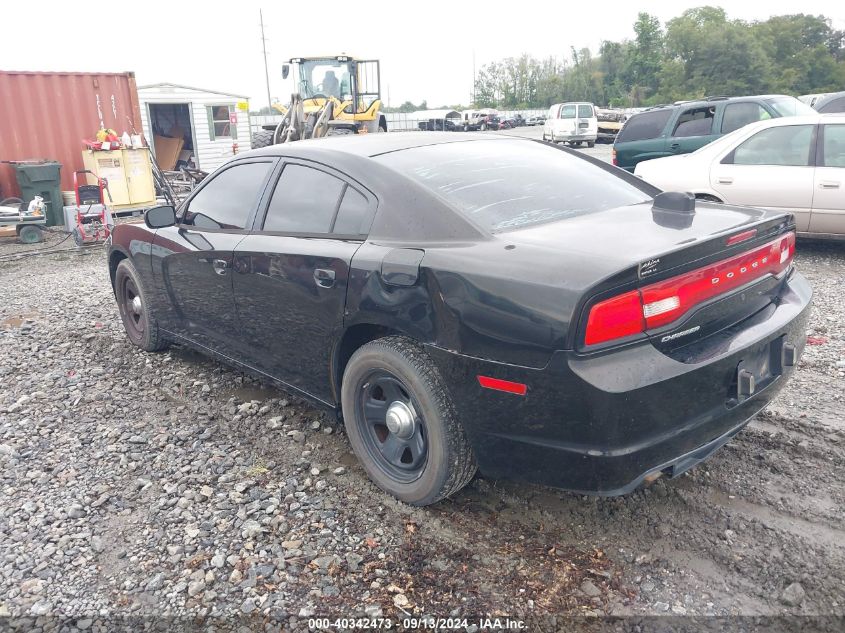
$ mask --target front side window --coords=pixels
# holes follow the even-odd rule
[[[491,232],[502,232],[554,221],[561,221],[607,209],[641,203],[652,199],[645,192],[607,170],[547,145],[519,140],[484,140],[480,141],[447,143],[414,148],[374,157],[380,162],[417,182],[475,224]]]
[[[723,162],[739,165],[768,165],[791,166],[810,166],[810,150],[812,142],[813,125],[796,125],[775,127],[760,131],[739,145]]]
[[[771,118],[770,113],[757,103],[753,102],[741,102],[737,103],[729,103],[726,107],[723,116],[721,127],[721,133],[726,134],[754,122]]]
[[[635,141],[657,138],[663,134],[663,131],[672,114],[673,110],[669,109],[638,113],[628,119],[621,131],[619,133],[616,140],[617,143]]]
[[[707,106],[699,108],[689,109],[683,112],[679,118],[672,136],[675,137],[688,137],[709,135],[712,131],[712,125],[715,114],[715,106]]]
[[[306,166],[295,164],[287,164],[284,169],[277,183],[271,199],[262,230],[290,233],[325,234],[330,233],[332,225],[345,184],[343,181],[325,172]]]
[[[845,125],[835,125],[829,124],[824,126],[823,165],[829,167],[845,167]]]
[[[244,229],[254,208],[263,190],[264,183],[273,166],[271,161],[239,164],[226,169],[213,177],[190,201],[180,223],[203,229]]]
[[[237,134],[236,125],[231,122],[234,109],[228,105],[207,106],[209,121],[209,136],[212,141],[226,138],[237,139]]]
[[[563,105],[561,108],[559,118],[562,119],[570,119],[576,117],[576,105]]]
[[[589,105],[578,105],[578,118],[591,118],[594,116],[593,107]]]

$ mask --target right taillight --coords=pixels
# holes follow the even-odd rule
[[[777,276],[784,274],[792,263],[795,249],[795,233],[789,233],[760,247],[701,268],[621,294],[593,305],[588,317],[585,335],[585,345],[593,345],[624,338],[673,323],[702,303],[769,274]]]
[[[617,155],[616,148],[612,149],[612,165],[617,166],[618,166]]]

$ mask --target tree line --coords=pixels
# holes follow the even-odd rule
[[[706,6],[688,10],[664,25],[648,12],[641,12],[633,26],[634,39],[602,42],[597,55],[592,55],[589,49],[571,49],[567,58],[537,59],[527,54],[490,63],[482,67],[476,78],[474,96],[476,107],[493,107],[506,109],[543,108],[560,101],[587,101],[613,107],[636,107],[716,95],[737,95],[777,93],[798,94],[845,90],[845,31],[833,29],[828,18],[803,14],[776,16],[763,21],[730,20],[723,8]]]

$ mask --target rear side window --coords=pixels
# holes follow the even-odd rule
[[[722,134],[726,134],[754,122],[762,120],[770,119],[771,115],[762,106],[757,103],[751,102],[741,102],[726,104],[720,129]]]
[[[662,134],[667,122],[672,114],[673,110],[668,109],[649,112],[645,112],[632,116],[626,123],[623,128],[619,133],[616,140],[617,143],[657,138]]]
[[[371,205],[365,196],[351,187],[347,186],[339,208],[333,229],[333,233],[341,235],[362,235],[368,232],[372,218]]]
[[[768,165],[791,166],[810,166],[810,149],[812,142],[813,125],[798,125],[796,126],[779,126],[760,131],[745,141],[723,160],[724,163],[732,163],[738,165]]]
[[[578,118],[591,118],[594,116],[593,107],[589,105],[578,105]]]
[[[563,105],[561,109],[559,118],[566,119],[575,118],[576,114],[576,105]]]
[[[647,194],[622,178],[579,157],[543,144],[522,140],[485,140],[479,141],[447,143],[404,150],[375,157],[378,161],[416,181],[474,223],[491,232],[507,231],[542,223],[564,220],[612,208],[640,203],[651,199]]]
[[[845,125],[829,125],[824,125],[824,137],[823,154],[824,166],[833,167],[841,167],[845,168]]]
[[[681,113],[672,136],[675,137],[688,137],[708,135],[712,133],[712,126],[715,113],[715,106],[706,106],[700,108],[688,109]]]
[[[235,165],[219,173],[192,198],[180,223],[206,229],[244,229],[249,218],[263,190],[264,182],[273,166],[273,162],[256,162]]]
[[[838,113],[845,112],[845,97],[839,97],[841,98],[835,99],[824,105],[819,109],[819,113]]]
[[[341,180],[325,172],[306,166],[295,164],[287,164],[284,169],[274,189],[262,230],[295,233],[329,233],[345,183]]]

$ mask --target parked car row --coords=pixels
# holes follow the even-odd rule
[[[765,95],[744,97],[712,97],[697,101],[654,107],[630,117],[616,137],[613,150],[613,164],[632,172],[640,161],[673,155],[690,153],[726,134],[753,122],[787,116],[816,114],[814,110],[794,97],[783,95]]]

